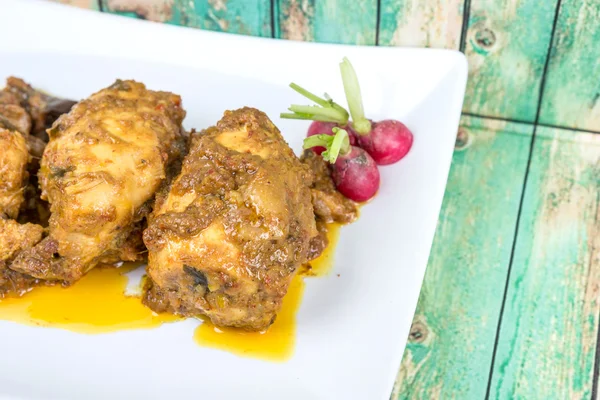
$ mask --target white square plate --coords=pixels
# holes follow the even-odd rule
[[[292,103],[306,103],[286,85],[292,80],[316,92],[327,90],[335,99],[344,100],[337,63],[347,55],[359,73],[368,116],[377,119],[397,117],[415,132],[415,144],[407,157],[398,164],[381,169],[382,185],[379,195],[362,209],[360,220],[342,229],[333,272],[328,277],[308,279],[297,321],[296,351],[290,360],[282,364],[235,356],[226,352],[200,347],[191,339],[197,322],[190,319],[151,330],[126,331],[101,335],[85,335],[57,329],[31,327],[0,321],[0,397],[28,399],[143,399],[166,398],[245,399],[388,399],[404,350],[428,258],[446,182],[466,84],[467,66],[463,55],[455,51],[327,45],[254,38],[162,25],[36,1],[4,0],[0,3],[0,80],[14,74],[53,94],[78,100],[112,83],[116,77],[140,80],[150,88],[180,93],[187,113],[185,127],[204,128],[217,122],[224,110],[249,105],[265,111],[299,154],[307,123],[279,119],[279,113]]]

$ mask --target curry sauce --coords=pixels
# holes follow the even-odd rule
[[[157,328],[163,324],[177,321],[183,319],[167,313],[157,314],[142,304],[140,298],[127,294],[128,280],[127,274],[138,268],[144,268],[138,263],[126,263],[120,268],[108,266],[93,269],[74,285],[66,288],[59,285],[37,287],[20,297],[11,297],[0,300],[0,319],[33,326],[58,328],[85,334],[99,334],[125,330]],[[303,267],[292,281],[284,298],[282,307],[274,323],[264,332],[248,332],[231,328],[217,328],[206,318],[194,333],[194,340],[201,346],[222,350],[241,356],[274,361],[285,361],[291,357],[294,349],[296,333],[296,315],[300,306],[305,286],[304,277],[325,276],[333,265],[335,249],[341,225],[337,224],[328,224],[327,235],[329,245],[319,257]]]
[[[7,320],[27,325],[58,328],[81,333],[94,334],[113,332],[122,330],[155,328],[165,323],[179,320],[182,318],[169,314],[157,314],[143,305],[138,297],[126,295],[128,280],[127,273],[139,267],[141,264],[128,263],[119,268],[111,267],[99,267],[92,270],[74,285],[66,288],[59,285],[37,287],[20,297],[10,297],[0,300],[0,320]]]

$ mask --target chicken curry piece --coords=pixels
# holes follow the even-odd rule
[[[40,200],[36,176],[39,164],[46,142],[33,134],[38,134],[54,120],[56,114],[74,103],[67,100],[58,99],[44,94],[36,90],[19,78],[9,77],[5,88],[0,91],[0,153],[0,298],[9,295],[19,295],[28,290],[39,281],[35,278],[9,269],[16,257],[22,252],[32,247],[42,239],[48,215],[45,203]]]
[[[217,125],[192,136],[189,154],[184,159],[182,171],[168,188],[157,195],[156,207],[150,218],[144,241],[149,250],[148,279],[144,302],[157,312],[167,311],[186,316],[207,315],[215,325],[236,327],[253,331],[266,329],[275,319],[291,281],[300,266],[308,260],[311,239],[318,236],[309,187],[313,179],[310,169],[299,160],[284,140],[279,131],[263,112],[249,107],[233,111],[227,111]]]
[[[181,123],[185,115],[180,97],[171,93],[150,91],[141,83],[117,80],[113,85],[96,93],[72,107],[70,112],[59,117],[48,131],[50,141],[44,151],[38,176],[43,198],[51,204],[49,235],[31,249],[21,252],[9,268],[39,279],[61,281],[68,284],[77,280],[85,273],[100,263],[112,263],[123,260],[135,261],[143,252],[141,233],[143,220],[150,211],[155,193],[165,180],[169,168],[181,158],[185,151],[185,135]]]

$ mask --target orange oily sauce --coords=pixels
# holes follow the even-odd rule
[[[286,295],[283,300],[282,308],[278,314],[276,320],[265,332],[249,332],[234,328],[215,327],[207,318],[196,330],[193,338],[199,345],[226,351],[241,356],[262,359],[272,361],[284,361],[290,358],[293,352],[295,342],[296,314],[299,307],[304,289],[304,282],[300,276],[296,276],[291,282]]]
[[[336,246],[339,239],[340,230],[342,225],[338,223],[327,224],[327,234],[328,244],[320,256],[301,267],[300,272],[299,270],[300,275],[312,277],[321,277],[329,274],[333,266]]]
[[[140,298],[124,295],[129,280],[125,274],[136,268],[141,264],[126,264],[120,268],[110,267],[99,267],[92,270],[76,283],[66,289],[59,285],[37,287],[21,297],[0,299],[0,320],[8,320],[28,325],[58,328],[86,334],[95,334],[135,329],[145,329],[157,327],[166,323],[182,319],[172,315],[155,313],[143,305]]]
[[[298,274],[293,279],[283,300],[282,308],[277,315],[275,322],[264,332],[249,332],[233,328],[223,328],[216,327],[205,317],[202,324],[195,330],[194,339],[199,345],[229,352],[241,356],[261,359],[271,361],[285,361],[291,357],[294,349],[296,333],[296,315],[300,305],[304,289],[304,276],[322,276],[330,272],[333,264],[335,248],[339,237],[340,224],[329,224],[327,228],[328,245],[322,254],[317,258],[301,268]]]
[[[138,268],[140,264],[126,263],[121,268],[109,267],[99,267],[92,270],[79,281],[68,288],[64,288],[59,285],[37,287],[20,297],[0,299],[0,320],[6,320],[28,325],[59,328],[85,334],[96,334],[135,329],[146,329],[158,327],[164,323],[182,319],[171,314],[157,314],[144,306],[139,298],[125,294],[128,282],[126,274]],[[231,328],[217,328],[206,319],[195,331],[194,338],[197,343],[203,346],[227,351],[237,355],[273,361],[285,361],[291,357],[294,349],[296,332],[296,315],[300,305],[305,285],[303,276],[324,276],[331,270],[336,244],[339,236],[340,224],[329,224],[327,233],[329,244],[321,256],[302,267],[291,283],[275,322],[266,332],[248,332]]]

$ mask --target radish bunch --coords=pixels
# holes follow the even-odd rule
[[[333,127],[332,131],[333,135],[325,134],[318,134],[307,137],[304,141],[304,149],[319,147],[326,149],[320,153],[324,160],[332,164],[331,175],[337,190],[345,196],[357,202],[363,202],[372,198],[379,189],[380,181],[379,171],[375,162],[364,149],[351,145],[348,132],[338,127]]]
[[[326,95],[322,98],[293,83],[289,86],[296,91],[317,104],[312,106],[293,105],[289,107],[290,113],[282,113],[281,118],[312,120],[304,144],[304,148],[311,148],[331,164],[332,176],[338,190],[351,200],[362,202],[370,199],[376,194],[380,181],[377,165],[387,165],[395,163],[404,158],[411,148],[413,141],[413,134],[403,123],[397,120],[388,119],[375,122],[365,117],[361,93],[356,73],[348,59],[344,58],[340,65],[340,69],[349,112]]]

